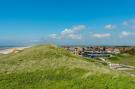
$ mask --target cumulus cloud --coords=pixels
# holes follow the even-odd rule
[[[132,32],[122,31],[120,35],[120,38],[130,37],[134,37],[135,36],[135,32]]]
[[[124,31],[122,31],[120,35],[120,38],[128,37],[133,36],[135,36],[135,33]]]
[[[108,29],[112,29],[116,28],[116,26],[111,24],[109,24],[105,25],[105,28]]]
[[[61,32],[59,33],[61,34],[52,34],[48,37],[52,38],[57,39],[55,38],[64,39],[75,39],[73,40],[77,39],[78,40],[82,38],[82,34],[81,36],[80,31],[84,30],[86,27],[85,25],[77,25],[79,26],[75,26],[71,28],[67,28],[65,29]]]
[[[128,36],[132,33],[124,31],[122,33],[121,31],[121,36]]]
[[[83,30],[87,27],[84,25],[77,25],[79,26],[74,26],[74,27],[69,29],[67,28],[60,33],[64,35],[67,34],[71,34],[79,32],[82,30]]]
[[[61,32],[61,35],[71,34],[75,32],[71,29],[67,29],[67,28]]]
[[[75,26],[71,29],[75,32],[77,32],[85,29],[87,27],[84,25],[77,25],[79,26]]]
[[[53,34],[49,35],[49,38],[56,39],[57,38],[57,34]]]
[[[107,38],[111,37],[111,34],[107,33],[103,34],[93,34],[93,37],[96,38]]]
[[[36,40],[38,39],[34,40],[30,40],[31,43],[37,43],[41,41],[42,40]]]
[[[80,35],[76,34],[71,34],[67,35],[67,38],[74,39],[81,39],[82,37],[82,35],[78,34]]]

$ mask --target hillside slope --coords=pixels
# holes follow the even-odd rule
[[[115,71],[110,70],[101,64],[97,62],[92,62],[80,57],[74,55],[61,48],[57,47],[53,45],[41,45],[39,46],[33,47],[25,50],[19,53],[15,54],[3,55],[5,56],[0,57],[0,89],[135,89],[135,78],[133,77],[128,76]]]
[[[124,64],[132,66],[135,66],[135,55],[131,54],[133,55],[127,53],[123,53],[123,54],[114,55],[114,56],[109,58],[108,60],[114,63]]]

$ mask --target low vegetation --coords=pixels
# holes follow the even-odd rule
[[[122,51],[122,53],[127,53],[133,55],[135,55],[135,47],[131,47],[133,48],[129,48],[128,50]]]
[[[53,45],[39,45],[41,46],[36,46],[25,50],[19,53],[15,54],[4,55],[0,55],[0,89],[135,89],[135,77],[132,77],[122,73],[108,69],[107,67],[97,61],[91,60],[91,61],[87,59],[76,56],[69,52],[61,48],[57,47]]]
[[[114,63],[124,64],[132,66],[135,66],[135,55],[133,55],[126,53],[122,53],[124,54],[114,55],[114,56],[109,58],[110,61]]]

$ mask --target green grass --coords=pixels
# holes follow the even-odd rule
[[[135,74],[135,69],[133,70],[126,70],[126,72],[133,74]]]
[[[108,69],[107,67],[97,61],[76,56],[69,52],[61,48],[57,47],[53,45],[41,45],[39,46],[33,47],[16,54],[2,55],[0,58],[0,89],[135,89],[135,78],[119,72]]]
[[[108,60],[112,62],[113,63],[124,64],[132,66],[135,66],[135,55],[134,54],[124,53],[123,54],[115,55],[114,56],[109,58]],[[135,70],[123,70],[126,72],[133,74],[135,74]]]
[[[127,64],[128,65],[135,66],[135,55],[127,54],[118,54],[120,55],[116,55],[108,59],[110,60],[110,61],[114,63]]]
[[[1,80],[0,83],[1,89],[134,89],[135,85],[134,86],[135,80],[134,78],[130,78],[126,76],[114,76],[106,74],[98,74],[86,76],[88,72],[80,69],[74,69],[72,70],[65,68],[66,69],[62,68],[63,69],[59,68],[61,69],[51,70],[38,71],[30,72],[13,74],[1,75],[0,80]]]

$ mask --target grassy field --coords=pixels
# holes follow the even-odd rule
[[[109,62],[110,61],[113,63],[124,64],[132,66],[135,66],[135,55],[133,54],[124,53],[122,54],[112,56],[114,57],[109,58]],[[133,70],[125,70],[125,71],[130,73],[135,74],[135,69]]]
[[[125,64],[133,66],[135,66],[135,55],[132,55],[130,54],[125,53],[123,54],[116,55],[108,59],[112,62],[115,63]]]
[[[57,47],[53,45],[42,45],[34,47],[25,50],[19,53],[15,54],[4,55],[0,55],[0,89],[135,89],[135,77],[132,77],[122,73],[108,69],[108,68],[97,61],[85,59],[74,55],[61,48]]]

